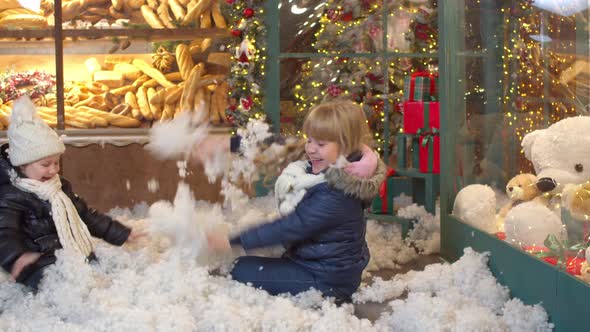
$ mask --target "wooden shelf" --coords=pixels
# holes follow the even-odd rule
[[[180,40],[200,38],[212,38],[216,39],[221,38],[230,37],[229,30],[220,28],[208,28],[204,29],[188,28],[166,29],[136,28],[130,28],[114,29],[110,28],[104,29],[65,29],[61,32],[64,38],[77,38],[94,39],[114,37],[123,37],[133,39],[143,39],[156,41],[167,40]],[[31,29],[27,30],[0,30],[0,38],[21,38],[30,39],[53,38],[55,34],[53,29]]]

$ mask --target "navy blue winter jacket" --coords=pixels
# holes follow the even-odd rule
[[[317,281],[351,295],[359,286],[363,270],[369,262],[370,254],[365,240],[366,222],[363,212],[367,202],[377,195],[379,186],[385,177],[386,167],[380,160],[376,173],[373,177],[365,179],[350,175],[340,169],[330,168],[325,173],[327,181],[309,188],[293,212],[270,223],[257,226],[240,234],[239,241],[245,250],[281,244],[287,248],[285,256],[312,272],[316,276]]]

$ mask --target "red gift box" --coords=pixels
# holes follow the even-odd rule
[[[581,266],[586,260],[585,258],[581,257],[568,257],[566,260],[565,266],[567,272],[573,275],[581,275]],[[542,259],[553,265],[557,265],[557,261],[558,261],[557,257],[546,257]]]
[[[573,275],[581,275],[581,265],[587,260],[583,257],[575,256],[576,257],[568,256],[565,263],[565,270],[569,273]],[[542,246],[526,246],[522,248],[527,252],[537,256],[541,254],[550,252],[549,248]],[[541,257],[541,259],[552,265],[557,266],[558,261],[558,257],[551,256],[549,257]]]
[[[404,102],[403,109],[403,129],[406,134],[416,134],[420,128],[428,128],[425,130],[432,130],[433,128],[440,129],[440,106],[439,102]]]
[[[440,174],[440,138],[437,132],[434,133],[429,133],[420,136],[419,153],[419,171],[423,173],[431,173]]]

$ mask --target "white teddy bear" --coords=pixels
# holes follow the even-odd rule
[[[579,116],[564,119],[544,129],[534,131],[526,135],[521,142],[526,158],[532,162],[539,180],[537,185],[542,192],[553,196],[555,204],[549,204],[556,209],[551,209],[537,202],[528,202],[519,205],[510,210],[506,216],[504,227],[507,241],[519,246],[542,245],[546,235],[553,234],[564,240],[567,236],[561,219],[560,202],[561,193],[565,192],[564,197],[568,197],[567,192],[576,185],[590,180],[590,116]],[[468,190],[470,196],[474,195],[472,186],[482,185],[471,185],[464,188],[459,192],[455,201],[453,214],[465,222],[488,232],[493,232],[489,222],[493,217],[488,215],[479,215],[475,217],[473,213],[465,213],[468,205],[462,192]],[[488,207],[477,206],[478,211],[496,211],[496,199],[491,200],[489,190],[482,190],[480,186],[478,192],[482,205],[487,203]],[[575,222],[571,225],[566,221],[571,228],[568,233],[577,232],[572,229],[580,226],[581,222]]]

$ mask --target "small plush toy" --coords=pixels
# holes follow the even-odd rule
[[[535,199],[541,201],[542,193],[537,186],[537,178],[534,174],[526,173],[515,175],[506,186],[506,193],[510,201],[499,211],[498,215],[503,219],[509,211],[515,206],[521,203]]]
[[[562,198],[564,205],[570,212],[573,217],[581,221],[590,222],[590,180],[582,184],[574,186],[566,186]]]
[[[576,243],[577,238],[581,238],[579,229],[582,223],[564,219],[567,230],[565,234],[561,216],[561,206],[569,206],[562,195],[567,184],[577,186],[590,180],[590,116],[577,116],[563,119],[544,129],[535,130],[524,137],[522,143],[525,157],[532,162],[537,176],[537,188],[542,192],[550,195],[553,200],[548,204],[543,204],[534,200],[513,206],[506,214],[505,218],[506,240],[517,245],[542,245],[544,239],[548,234],[553,234],[564,240],[569,237],[570,243]],[[470,193],[471,185],[461,189],[456,198],[455,207],[463,207],[454,212],[465,222],[471,224],[478,221],[469,205],[473,199],[467,195],[461,195],[462,192]],[[478,218],[489,223],[491,213],[495,212],[489,208],[496,203],[495,198],[492,202],[482,190],[477,190],[480,199],[486,203],[487,209],[482,209],[478,206],[473,206],[480,211]]]

